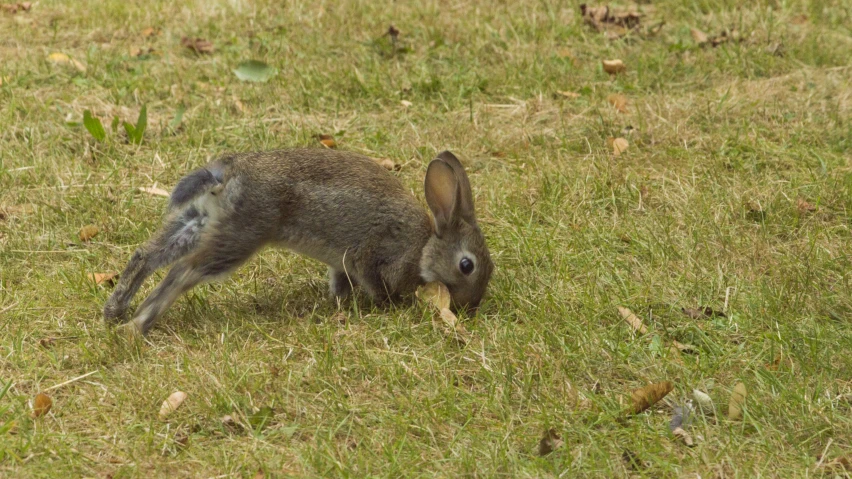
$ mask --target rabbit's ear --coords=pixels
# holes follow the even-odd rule
[[[443,161],[451,167],[457,179],[458,185],[458,197],[459,201],[456,207],[458,211],[456,213],[462,218],[470,224],[475,225],[476,221],[472,191],[469,180],[461,163],[454,154],[448,151],[444,151],[438,154],[437,159]]]
[[[458,190],[459,182],[453,169],[445,162],[439,159],[435,159],[430,163],[426,173],[425,186],[425,195],[427,203],[434,216],[436,236],[440,237],[451,227],[454,219],[454,211],[459,200]]]

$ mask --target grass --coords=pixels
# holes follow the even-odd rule
[[[0,15],[0,315],[0,427],[0,475],[8,477],[196,477],[363,476],[600,477],[796,477],[844,474],[816,466],[852,451],[852,167],[851,7],[848,1],[659,1],[641,6],[644,28],[665,20],[660,34],[608,40],[583,23],[574,2],[286,2],[246,1],[142,2],[41,0],[29,12]],[[182,174],[223,152],[318,144],[317,134],[333,134],[340,148],[392,159],[402,167],[395,174],[419,196],[426,163],[442,148],[456,152],[469,168],[482,224],[497,268],[480,315],[465,320],[474,339],[464,348],[433,330],[430,310],[416,303],[378,309],[361,299],[338,307],[326,301],[323,265],[282,251],[266,250],[226,282],[197,288],[174,306],[138,352],[114,342],[100,315],[110,289],[88,281],[88,273],[118,271],[158,224],[166,199],[137,192],[137,187],[172,187]],[[667,430],[673,407],[691,399],[693,388],[708,392],[720,408],[720,419],[695,415],[688,429],[698,444],[688,449]],[[675,391],[647,412],[626,418],[621,414],[633,389],[662,380],[673,381]],[[268,83],[240,82],[231,70],[248,59],[263,60],[279,70]],[[715,35],[733,26],[743,39],[713,48],[695,45],[690,27]],[[122,127],[110,128],[113,116],[134,125],[144,104],[149,122],[141,144],[129,143]],[[724,414],[732,388],[740,381],[749,391],[743,420],[729,421]],[[95,370],[93,375],[47,391],[55,403],[48,415],[33,420],[29,404],[37,393]],[[164,422],[157,417],[161,402],[176,389],[188,392],[187,402]],[[96,142],[81,125],[84,109],[103,119],[108,138]],[[650,332],[635,336],[615,307],[626,306],[643,318]],[[181,45],[183,35],[212,41],[216,52],[197,55]],[[539,458],[538,441],[552,427],[565,445]],[[727,316],[693,320],[679,309],[707,305]],[[622,58],[628,71],[614,78],[601,71],[600,59]],[[613,157],[606,138],[624,136],[631,146]],[[81,61],[86,70],[47,61],[52,52]],[[696,353],[676,355],[667,347],[673,339],[696,346]],[[616,93],[628,97],[628,113],[618,113],[606,99]],[[91,242],[81,243],[76,234],[90,223],[101,231]],[[384,34],[392,23],[401,31],[397,41]],[[556,91],[580,92],[578,99],[561,98]],[[181,126],[168,125],[185,105]]]

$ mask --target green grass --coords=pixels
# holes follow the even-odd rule
[[[0,14],[0,249],[0,379],[0,442],[0,477],[232,477],[277,476],[686,477],[802,477],[836,473],[815,466],[852,451],[852,116],[852,5],[847,1],[659,1],[642,6],[644,26],[666,21],[659,34],[610,41],[583,24],[575,2],[460,2],[74,1],[41,0],[28,13]],[[402,166],[395,174],[419,196],[426,164],[438,150],[452,149],[468,167],[496,269],[481,315],[465,320],[474,339],[464,348],[433,330],[430,311],[418,303],[375,309],[363,298],[342,306],[346,324],[334,318],[338,307],[326,300],[324,266],[284,251],[266,250],[226,282],[197,288],[171,308],[139,352],[114,342],[100,315],[110,288],[92,285],[87,273],[118,271],[159,224],[166,199],[137,192],[137,187],[172,187],[181,175],[221,152],[317,145],[316,134],[333,134],[341,149],[390,158]],[[720,408],[719,420],[696,416],[688,428],[698,445],[688,449],[667,430],[672,408],[691,398],[694,387],[708,392]],[[626,418],[621,414],[634,388],[667,379],[675,390],[648,412]],[[268,83],[241,83],[232,72],[240,61],[261,59],[279,70]],[[701,49],[689,34],[693,26],[713,35],[734,26],[744,40]],[[724,418],[730,391],[741,380],[750,391],[743,420]],[[90,376],[48,391],[55,404],[48,415],[33,420],[29,404],[38,392],[93,371]],[[161,401],[178,389],[190,397],[165,423],[157,418]],[[135,123],[144,104],[148,123],[142,144],[128,143],[122,122]],[[565,445],[543,458],[537,455],[539,438],[552,427],[562,436]],[[636,337],[616,311],[627,306],[645,320],[650,333]],[[726,308],[727,317],[695,321],[680,313],[682,307]],[[84,109],[103,119],[106,140],[98,143],[82,125]],[[200,56],[181,46],[182,36],[205,38],[217,51]],[[601,68],[600,59],[623,59],[628,72],[612,79]],[[613,157],[606,140],[622,135],[631,143],[624,155]],[[667,347],[673,339],[696,346],[697,352],[676,357]],[[614,92],[629,98],[628,114],[618,113],[606,100]],[[47,60],[55,51],[79,60],[87,71]],[[101,229],[92,242],[80,243],[76,233],[90,223]],[[396,47],[385,33],[392,23],[401,31]],[[273,416],[263,425],[254,411],[269,406]],[[558,98],[556,91],[579,91],[578,99]],[[137,48],[153,48],[146,58],[130,55]],[[184,104],[181,126],[168,126]],[[145,27],[157,27],[161,34],[143,38]],[[221,424],[225,414],[235,418],[235,428]],[[817,207],[803,212],[799,198]],[[149,293],[162,271],[139,294]]]

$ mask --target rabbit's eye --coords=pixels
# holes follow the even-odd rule
[[[472,273],[474,269],[474,265],[473,261],[466,257],[465,257],[460,260],[459,266],[460,270],[464,275],[468,275]]]

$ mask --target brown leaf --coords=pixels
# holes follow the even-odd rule
[[[147,27],[141,31],[141,35],[144,37],[150,37],[155,36],[160,34],[160,30],[157,28],[151,27]]]
[[[709,39],[708,35],[702,31],[695,28],[691,28],[690,32],[695,42],[701,45],[708,43]]]
[[[204,39],[197,37],[198,38],[183,37],[181,41],[181,45],[193,51],[198,54],[207,54],[212,53],[215,49],[212,43]]]
[[[539,443],[538,452],[541,457],[549,454],[555,450],[561,447],[564,443],[561,437],[554,427],[545,432]]]
[[[791,24],[800,25],[806,24],[808,21],[808,16],[804,14],[800,14],[791,18],[790,21]]]
[[[323,144],[326,148],[333,149],[337,146],[336,142],[332,135],[324,134],[319,134],[318,138],[321,144]]]
[[[629,146],[628,140],[618,137],[620,138],[612,138],[608,139],[608,143],[613,151],[613,156],[617,157],[621,155]]]
[[[675,437],[680,439],[686,446],[690,447],[694,447],[694,442],[690,434],[680,427],[678,427],[671,431]]]
[[[167,191],[162,189],[155,186],[150,187],[140,187],[137,189],[141,192],[146,193],[150,195],[166,197],[170,197],[170,193]]]
[[[51,337],[47,337],[39,340],[39,345],[44,348],[48,349],[54,346],[56,342],[56,339]]]
[[[617,309],[622,318],[637,332],[643,334],[647,333],[647,329],[640,318],[636,316],[633,312],[628,309],[624,307],[619,306]]]
[[[407,100],[401,100],[400,103],[403,107],[407,108],[412,106],[413,104],[413,103]]]
[[[72,66],[79,71],[85,73],[86,69],[85,65],[63,53],[56,52],[52,53],[48,56],[48,60],[58,65]]]
[[[729,401],[728,412],[728,418],[732,420],[737,420],[741,418],[747,394],[747,390],[745,384],[741,382],[734,387]]]
[[[802,198],[797,198],[797,209],[800,214],[804,214],[811,213],[817,210],[816,206],[808,202]]]
[[[439,282],[430,282],[419,287],[415,294],[417,298],[430,304],[437,308],[439,311],[450,307],[451,297],[448,288],[443,284]]]
[[[556,95],[557,98],[561,96],[562,97],[570,99],[575,99],[581,97],[581,94],[575,92],[569,91],[558,91],[557,90]]]
[[[442,331],[444,335],[454,339],[463,346],[467,344],[470,340],[470,334],[452,311],[446,308],[440,310],[440,321],[433,320],[433,326]]]
[[[626,71],[626,67],[622,60],[618,59],[612,60],[602,60],[603,70],[607,73],[611,75],[615,75]]]
[[[187,397],[187,393],[180,391],[176,391],[169,396],[162,404],[159,412],[159,416],[160,420],[164,420],[182,404]]]
[[[396,167],[395,163],[390,159],[386,158],[374,158],[373,160],[378,164],[384,168],[390,171],[393,171]]]
[[[640,25],[642,15],[634,11],[616,11],[606,6],[589,6],[585,4],[580,5],[581,14],[585,23],[600,32],[605,32],[611,35],[615,30],[620,30],[624,32],[638,28]],[[609,36],[617,38],[614,34]]]
[[[631,395],[632,405],[628,412],[635,414],[639,413],[649,408],[660,400],[673,390],[673,384],[668,381],[653,384],[634,390]]]
[[[627,97],[621,94],[611,94],[607,96],[607,101],[621,113],[628,113],[627,105],[628,101]]]
[[[33,417],[40,417],[46,415],[50,410],[53,404],[52,400],[49,396],[44,393],[40,393],[35,396],[33,407]]]
[[[86,242],[90,241],[93,238],[99,233],[98,227],[94,225],[85,225],[79,232],[79,237],[81,241]]]
[[[98,285],[102,285],[113,286],[120,275],[117,273],[90,273],[87,277]]]

